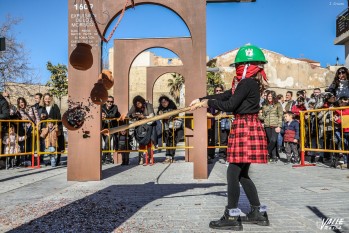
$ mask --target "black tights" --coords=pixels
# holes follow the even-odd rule
[[[240,195],[240,190],[239,181],[242,186],[251,205],[256,206],[260,206],[259,198],[258,195],[257,190],[253,182],[248,175],[249,168],[251,163],[230,163],[227,170],[228,193],[228,204],[227,208],[229,209],[238,208],[238,203]]]
[[[266,134],[268,142],[268,153],[270,157],[270,158],[277,159],[275,158],[279,157],[277,149],[277,144],[278,134],[280,133],[276,133],[275,128],[271,127],[265,127]]]

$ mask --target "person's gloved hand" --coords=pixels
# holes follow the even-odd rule
[[[198,103],[200,103],[200,100],[198,99],[196,99],[192,101],[189,106],[191,107],[191,111],[195,110],[196,108],[197,110],[197,106],[194,106]]]
[[[208,99],[204,99],[200,102],[202,103],[201,107],[208,108],[209,107],[208,104]]]

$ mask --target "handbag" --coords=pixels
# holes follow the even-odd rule
[[[182,120],[178,119],[176,119],[169,122],[169,129],[174,129],[172,128],[176,129],[180,129],[182,126]]]
[[[231,126],[231,122],[230,118],[222,118],[220,124],[221,130],[230,130]]]

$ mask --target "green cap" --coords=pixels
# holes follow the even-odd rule
[[[242,46],[237,53],[234,63],[233,63],[229,66],[235,66],[236,64],[243,63],[249,63],[253,62],[265,64],[267,61],[265,58],[264,54],[261,49],[256,46],[248,44],[249,45]]]

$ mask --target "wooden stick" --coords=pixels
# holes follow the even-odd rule
[[[105,129],[100,132],[103,134],[107,134],[109,131],[109,134],[113,134],[122,131],[127,130],[131,128],[134,128],[141,125],[154,121],[163,119],[168,118],[174,115],[176,115],[183,112],[189,111],[191,108],[192,107],[186,107],[184,108],[183,108],[175,110],[159,115],[154,116],[154,117],[143,119],[127,125],[117,126],[119,127],[110,128],[109,130]],[[202,107],[203,103],[201,102],[194,104],[195,108],[197,108]]]

